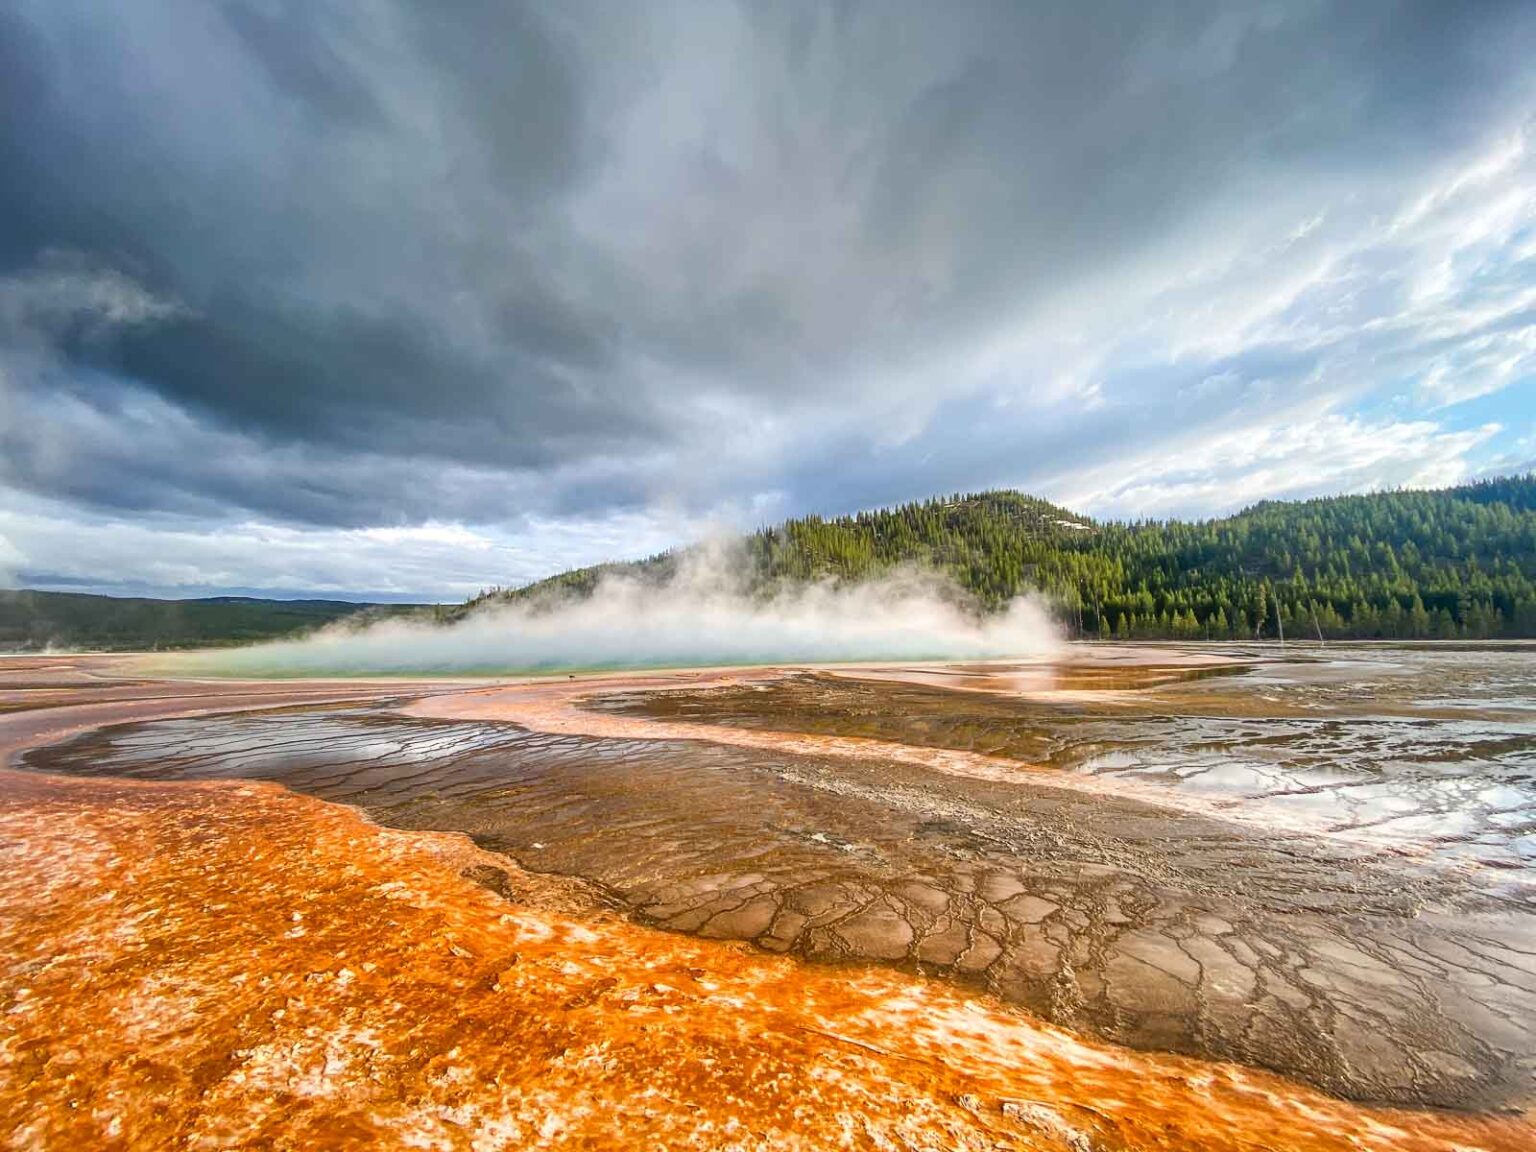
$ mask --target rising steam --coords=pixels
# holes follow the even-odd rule
[[[999,614],[980,615],[951,582],[930,574],[903,572],[856,584],[813,583],[753,591],[741,565],[717,548],[689,551],[664,583],[634,575],[605,575],[590,596],[537,597],[486,606],[447,626],[412,620],[382,621],[362,628],[336,625],[302,639],[179,658],[183,671],[252,676],[295,675],[482,674],[573,668],[1033,657],[1050,653],[1058,640],[1046,614],[1035,602],[1019,598]]]

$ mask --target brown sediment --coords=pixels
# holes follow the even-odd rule
[[[1344,827],[1339,842],[1309,832],[1277,837],[1273,810],[1232,811],[1245,825],[1204,818],[1228,815],[1231,801],[1181,792],[1165,784],[1043,770],[1013,757],[1037,744],[1048,763],[1067,713],[1021,720],[1018,704],[927,688],[773,670],[597,679],[477,691],[411,703],[410,715],[511,720],[541,732],[614,741],[691,740],[781,757],[782,763],[751,782],[726,779],[743,768],[722,750],[714,774],[688,769],[689,753],[671,752],[665,769],[631,762],[508,776],[505,787],[556,813],[531,829],[495,803],[487,814],[469,794],[405,818],[444,820],[521,852],[537,837],[530,862],[603,879],[644,919],[678,930],[743,939],[811,958],[881,960],[973,980],[1032,1010],[1124,1043],[1243,1059],[1359,1099],[1473,1107],[1529,1099],[1536,1048],[1536,982],[1529,897],[1511,892],[1501,856],[1523,825],[1488,826],[1468,847],[1497,865],[1495,881],[1479,887],[1462,867],[1416,869],[1412,847],[1363,843],[1373,808],[1333,799]],[[1353,726],[1321,752],[1358,760]],[[994,741],[1005,732],[1001,755],[953,746],[962,740]],[[1195,725],[1174,732],[1192,748],[1210,735]],[[1274,733],[1243,727],[1239,739],[1274,741]],[[607,826],[607,836],[583,835],[583,825]],[[945,726],[956,708],[965,724]]]
[[[508,721],[538,732],[634,740],[704,740],[728,746],[806,756],[829,756],[852,760],[878,759],[917,766],[925,770],[980,780],[1011,782],[1028,772],[1048,773],[1055,785],[1096,795],[1184,805],[1191,809],[1243,820],[1243,811],[1223,812],[1221,805],[1193,795],[1169,798],[1164,791],[1133,780],[1051,772],[1047,764],[1016,756],[956,747],[946,741],[911,741],[901,733],[877,726],[867,735],[842,735],[815,724],[796,725],[787,716],[757,726],[713,720],[709,714],[668,719],[666,702],[673,698],[696,699],[700,693],[751,692],[810,674],[818,679],[828,674],[795,669],[759,668],[666,673],[604,675],[467,689],[409,701],[400,710],[403,715],[431,719]],[[648,691],[663,707],[594,707],[593,703],[644,696]]]
[[[1391,679],[1343,697],[1327,687],[1339,672],[1311,658],[1287,666],[1286,678],[1265,681],[1265,692],[1235,676],[1256,666],[1233,658],[1167,666],[1152,665],[1144,655],[1114,672],[1119,687],[1101,690],[1020,687],[1008,666],[961,668],[907,668],[726,670],[648,678],[620,677],[486,689],[411,703],[406,711],[419,716],[507,719],[541,731],[619,738],[703,739],[740,747],[856,758],[879,757],[980,780],[1017,781],[1022,773],[1047,771],[1058,787],[1176,807],[1258,827],[1317,832],[1320,824],[1305,811],[1309,782],[1287,777],[1300,818],[1281,807],[1251,804],[1262,789],[1172,790],[1142,774],[1083,771],[1096,752],[1135,747],[1137,730],[1118,726],[1156,721],[1185,724],[1181,739],[1202,748],[1220,737],[1201,728],[1209,719],[1258,722],[1337,720],[1340,736],[1328,758],[1313,750],[1316,766],[1353,760],[1348,733],[1359,733],[1362,720],[1503,724],[1508,748],[1528,747],[1533,730],[1531,711],[1489,701],[1476,706],[1431,706]],[[1357,842],[1377,824],[1375,812],[1350,813],[1325,829],[1336,838]],[[1095,674],[1080,658],[1073,677]],[[1247,736],[1273,739],[1270,731],[1250,728]],[[1528,675],[1517,690],[1530,694]],[[1486,741],[1480,752],[1498,754]]]
[[[523,874],[456,837],[382,831],[351,811],[248,782],[162,785],[6,773],[0,776],[0,935],[6,944],[0,982],[0,1130],[11,1147],[351,1147],[363,1143],[468,1149],[539,1147],[1205,1149],[1516,1150],[1536,1140],[1531,1116],[1488,1118],[1358,1108],[1262,1073],[1175,1057],[1142,1056],[1086,1041],[940,985],[876,971],[816,969],[722,945],[652,932],[575,904],[568,890]],[[513,905],[465,875],[511,891]]]
[[[1108,693],[1128,693],[1243,673],[1257,661],[1215,656],[1204,659],[1185,659],[1172,662],[1155,662],[1148,657],[1134,662],[1088,662],[1083,659],[1016,663],[1000,661],[972,664],[827,669],[825,675],[857,680],[923,685],[954,691],[1027,696],[1037,699],[1103,698]]]
[[[952,749],[914,749],[899,742],[873,737],[802,733],[781,728],[745,729],[693,719],[672,721],[649,715],[594,710],[583,705],[607,693],[696,692],[770,684],[798,673],[792,669],[731,669],[645,675],[625,674],[472,689],[409,702],[399,710],[405,715],[433,719],[508,721],[539,732],[621,739],[705,740],[733,746],[808,755],[831,755],[859,759],[878,757],[922,764],[930,769],[985,779],[1013,779],[1028,765],[1016,760]],[[1095,781],[1083,780],[1080,786],[1095,789]]]

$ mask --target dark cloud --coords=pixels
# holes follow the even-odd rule
[[[351,126],[384,127],[385,116],[367,78],[353,66],[339,41],[345,36],[345,26],[332,9],[298,0],[286,0],[276,3],[229,3],[220,9],[231,31],[238,36],[253,62],[266,71],[273,88],[288,94],[300,111],[322,120],[329,119]]]
[[[1240,418],[1259,388],[1324,409],[1382,379],[1340,384],[1353,345],[1294,336],[1343,305],[1327,279],[1289,301],[1243,348],[1170,353],[1167,332],[1138,332],[1132,319],[1165,315],[1183,332],[1206,303],[1177,294],[1181,276],[1232,288],[1208,269],[1296,226],[1302,209],[1326,216],[1330,259],[1369,272],[1360,237],[1404,188],[1470,156],[1530,111],[1534,14],[1530,4],[746,4],[377,3],[22,0],[0,11],[0,277],[15,297],[80,290],[62,325],[13,307],[0,389],[4,484],[98,508],[218,513],[220,508],[331,526],[505,517],[511,504],[573,515],[673,498],[701,508],[773,491],[789,510],[847,507],[950,488],[1047,478],[1166,427],[1184,434]],[[1351,306],[1378,320],[1412,297],[1411,256],[1392,249]],[[1413,369],[1476,338],[1471,324],[1371,346]],[[1281,286],[1301,257],[1250,255],[1252,277]],[[103,315],[103,283],[161,306]],[[1082,387],[1050,398],[1086,357]]]

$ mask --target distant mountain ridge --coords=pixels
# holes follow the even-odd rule
[[[322,599],[274,600],[243,596],[222,596],[182,600],[114,597],[90,594],[25,590],[0,590],[0,651],[33,651],[45,649],[132,650],[197,647],[246,643],[295,635],[344,618],[364,619],[420,611],[420,605],[371,604]]]
[[[1536,638],[1536,475],[1524,474],[1436,490],[1405,490],[1294,501],[1264,501],[1231,516],[1199,521],[1101,522],[1013,490],[955,495],[837,518],[805,517],[744,537],[750,585],[760,590],[809,579],[859,580],[903,564],[945,571],[987,611],[1024,592],[1041,593],[1070,633],[1088,638],[1242,639],[1283,634],[1296,638],[1433,639]],[[585,594],[607,573],[664,581],[689,550],[683,548],[642,560],[572,570],[522,588],[488,592],[465,607],[560,593]]]

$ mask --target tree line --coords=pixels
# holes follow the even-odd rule
[[[807,517],[757,531],[744,540],[752,581],[759,590],[810,579],[861,580],[902,565],[926,566],[947,573],[986,610],[997,609],[1019,594],[1040,593],[1074,636],[1109,639],[1251,639],[1255,638],[1450,639],[1536,638],[1536,473],[1435,490],[1404,490],[1290,502],[1264,501],[1232,516],[1203,520],[1097,521],[1013,490],[958,494],[837,518]],[[664,579],[676,568],[677,552],[642,561],[575,570],[497,598],[551,591],[585,595],[607,571]]]
[[[1245,639],[1280,635],[1317,638],[1430,639],[1536,637],[1536,475],[1526,474],[1433,491],[1395,491],[1294,502],[1265,501],[1230,517],[1198,521],[1096,522],[1036,498],[1009,491],[956,495],[835,519],[809,517],[757,532],[747,542],[755,562],[767,578],[862,578],[895,565],[916,562],[946,571],[986,607],[997,607],[1022,592],[1042,592],[1069,630],[1088,638]]]

